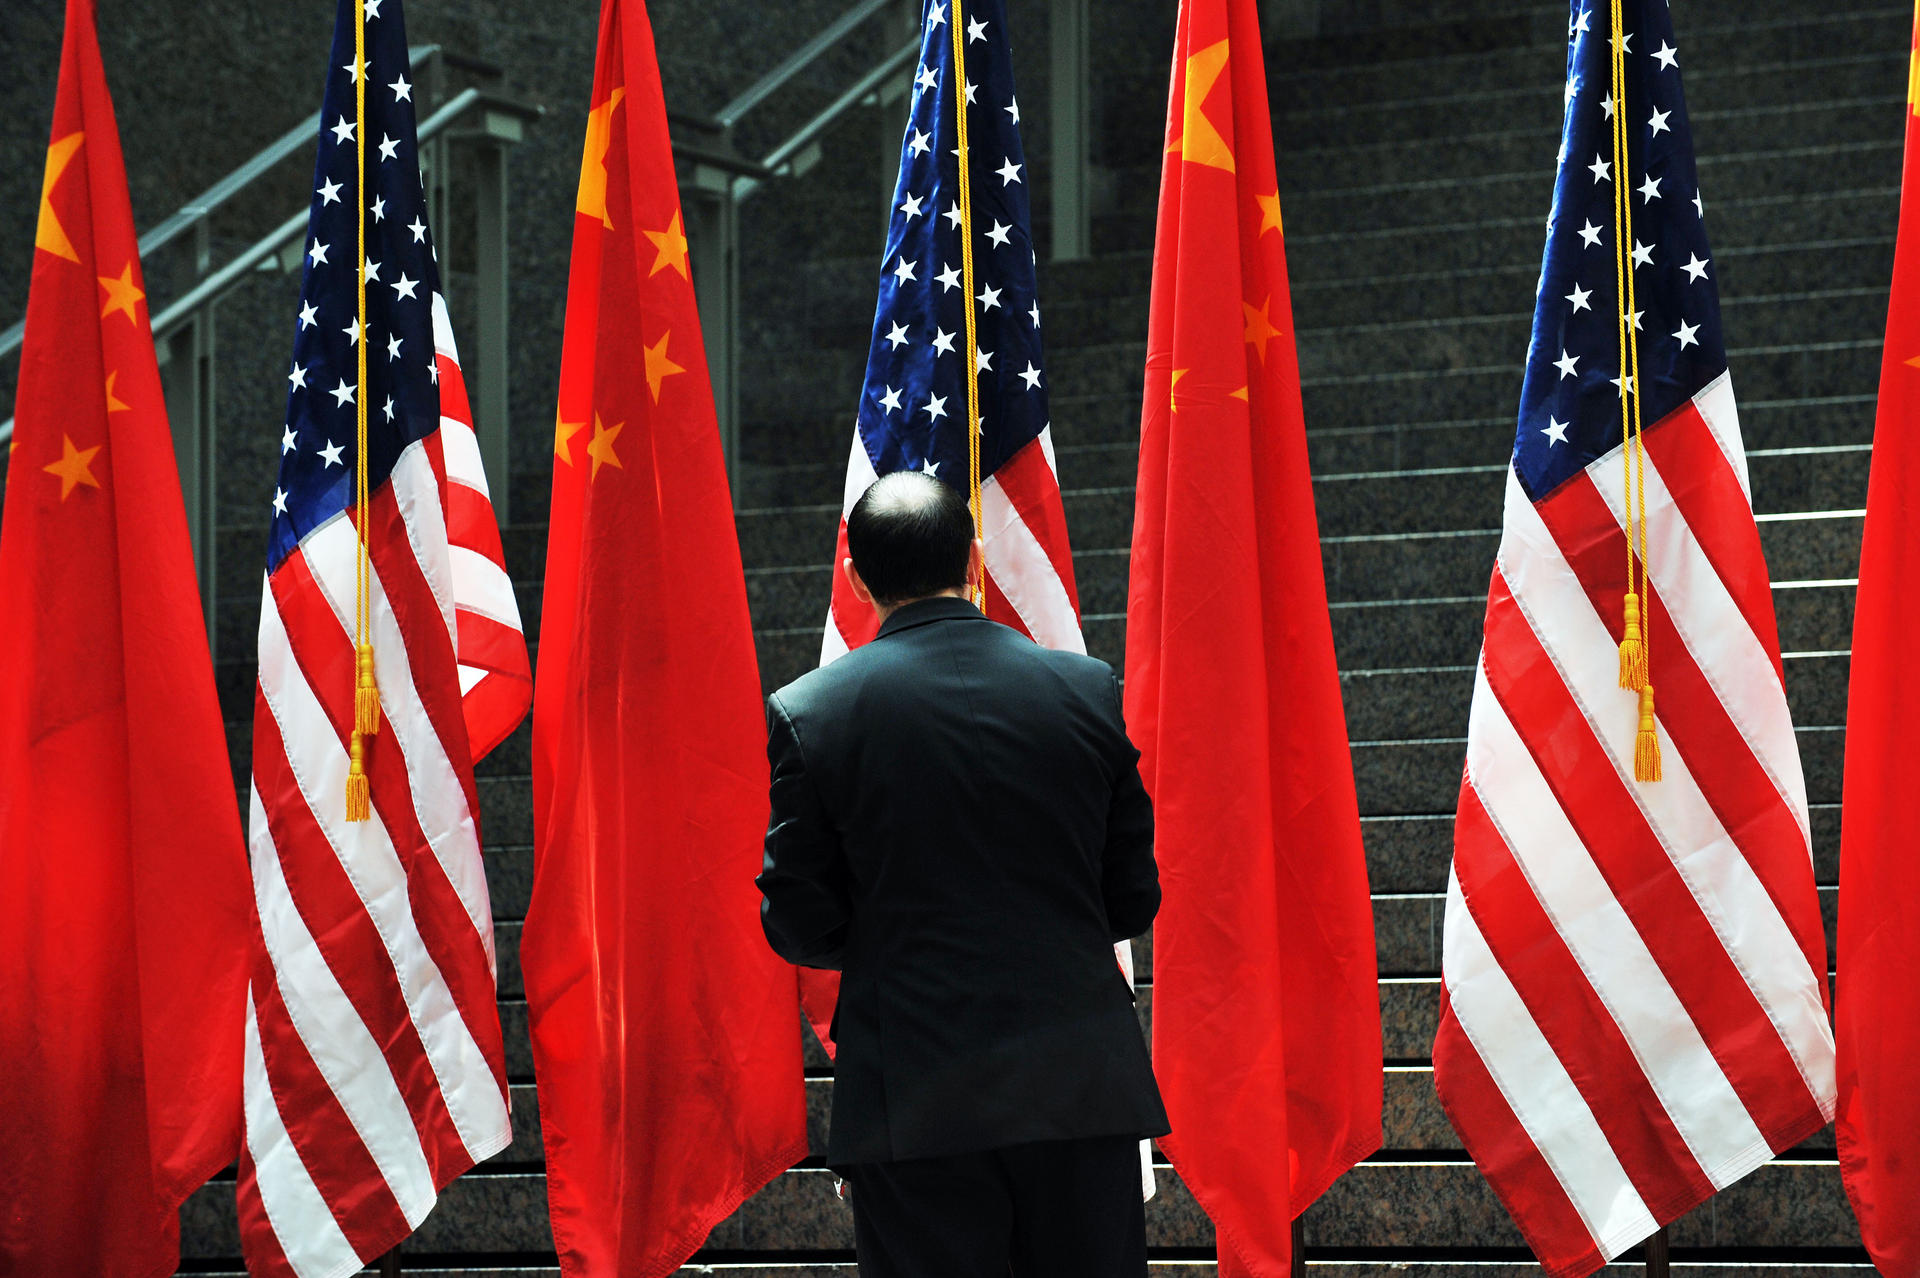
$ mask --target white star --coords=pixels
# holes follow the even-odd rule
[[[960,269],[950,265],[936,276],[937,282],[941,284],[944,292],[960,286],[962,281]]]
[[[1706,276],[1708,263],[1699,257],[1697,253],[1691,255],[1691,260],[1681,268],[1688,274],[1690,282],[1697,282]]]
[[[985,234],[998,247],[1006,247],[1011,227],[1002,224],[995,218],[994,227]]]
[[[1649,123],[1650,129],[1650,137],[1655,136],[1665,131],[1671,131],[1667,122],[1672,112],[1663,112],[1656,109],[1651,114]]]
[[[341,69],[348,72],[351,80],[355,83],[358,83],[359,73],[359,67],[357,63],[342,64]]]
[[[896,276],[897,282],[903,284],[915,280],[914,270],[917,263],[907,260],[902,257],[898,262],[893,272]]]
[[[312,265],[326,264],[328,260],[327,254],[329,246],[316,239],[308,252],[308,256]]]
[[[920,197],[910,194],[905,201],[897,208],[906,214],[908,220],[921,215],[922,211]]]
[[[942,354],[954,353],[953,343],[954,335],[937,328],[936,334],[933,340],[933,346],[936,352]]]
[[[1683,320],[1680,327],[1673,335],[1683,350],[1690,346],[1698,344],[1696,335],[1700,326],[1696,325],[1689,325]]]
[[[1638,190],[1643,197],[1643,201],[1650,203],[1654,199],[1659,198],[1660,181],[1649,174],[1643,184]]]
[[[1696,215],[1702,217],[1704,214],[1703,200],[1697,190],[1692,202],[1696,209]]]
[[[338,201],[338,193],[342,189],[341,184],[329,180],[323,182],[316,192],[324,205],[329,205]]]
[[[326,447],[320,450],[320,455],[323,459],[325,464],[323,469],[342,464],[341,456],[342,446],[330,442]]]
[[[1617,388],[1621,390],[1624,395],[1630,395],[1634,394],[1633,378],[1629,376],[1623,379],[1617,376],[1609,381]]]
[[[1579,84],[1578,77],[1570,77],[1566,83],[1564,94],[1564,100],[1563,105],[1570,104],[1577,95]]]
[[[1601,241],[1601,229],[1597,227],[1588,219],[1578,233],[1584,242],[1584,246],[1590,247],[1599,245]]]
[[[922,409],[930,415],[930,420],[936,420],[946,415],[945,398],[938,396],[930,396],[929,403]]]
[[[942,24],[946,21],[946,15],[944,7],[938,3],[931,5],[928,22],[929,30]]]
[[[438,373],[437,360],[429,359],[427,362],[427,367],[430,383],[437,385],[438,381]]]
[[[916,89],[922,91],[937,88],[938,78],[929,67],[923,65],[916,79]]]
[[[286,502],[287,494],[283,489],[276,488],[272,504],[272,509],[276,515],[284,515],[287,510]]]
[[[383,135],[383,140],[379,145],[380,159],[385,160],[397,159],[398,141],[389,135]]]
[[[315,307],[310,303],[303,302],[299,316],[299,325],[302,330],[315,326],[317,312]]]
[[[898,411],[902,406],[900,396],[900,391],[892,387],[888,387],[885,394],[881,396],[879,402],[884,411]]]
[[[1018,125],[1019,121],[1019,109],[1017,103],[1017,99],[1010,99],[1010,103],[1008,107],[1004,108],[1011,116],[1011,121],[1014,125]]]
[[[415,221],[406,227],[413,234],[413,242],[422,244],[427,228],[416,216]]]
[[[379,11],[380,4],[385,0],[367,0],[366,7],[366,16],[370,19],[376,18],[380,16]]]
[[[1634,243],[1631,256],[1635,267],[1646,265],[1651,265],[1653,248],[1647,245],[1640,244],[1636,239]]]
[[[1645,311],[1634,311],[1630,317],[1632,329],[1636,332],[1642,331],[1643,327],[1642,321]]]
[[[412,281],[403,271],[402,276],[396,281],[392,285],[396,293],[396,300],[403,298],[414,300],[418,300],[415,291],[420,281]]]
[[[1041,371],[1030,361],[1028,367],[1018,374],[1025,382],[1027,390],[1037,388],[1041,379]]]
[[[983,290],[977,299],[981,304],[984,311],[990,311],[999,306],[1000,290],[984,285]]]
[[[1573,292],[1565,297],[1572,305],[1572,311],[1576,313],[1583,310],[1591,310],[1589,299],[1592,291],[1581,288],[1576,282]]]
[[[984,39],[987,26],[985,21],[976,18],[967,22],[969,42]]]
[[[930,136],[925,132],[914,129],[908,144],[908,149],[917,156],[925,153],[930,149]]]
[[[904,325],[896,322],[889,333],[882,339],[889,343],[892,349],[897,349],[908,341],[908,334]]]
[[[1543,428],[1542,433],[1547,436],[1550,445],[1563,443],[1567,442],[1565,433],[1569,424],[1561,422],[1553,418],[1550,414],[1548,427]]]
[[[1033,324],[1036,328],[1040,328],[1040,311],[1036,300],[1032,306],[1029,313]]]
[[[354,401],[356,388],[348,383],[342,378],[336,388],[330,392],[336,399],[336,407],[343,406]]]
[[[1559,368],[1562,378],[1575,375],[1578,357],[1573,357],[1563,348],[1562,358],[1554,363]]]
[[[1009,156],[995,173],[1003,178],[1003,188],[1013,182],[1020,181],[1020,167],[1014,164]]]
[[[394,334],[389,337],[388,352],[390,362],[398,359],[402,344],[402,340],[399,335]]]
[[[1595,184],[1603,180],[1610,180],[1610,163],[1604,160],[1597,154],[1594,163],[1587,168],[1593,173]]]
[[[292,389],[302,389],[306,387],[305,376],[308,369],[296,363],[293,367],[288,377]]]
[[[349,339],[350,346],[357,346],[361,330],[357,316],[342,331]]]
[[[974,105],[978,87],[977,84],[969,83],[965,88],[967,105]]]
[[[1654,52],[1651,57],[1665,69],[1675,69],[1677,65],[1676,56],[1677,50],[1671,46],[1663,39],[1662,47]]]
[[[1579,13],[1574,21],[1570,34],[1584,33],[1588,32],[1589,11],[1583,8]]]
[[[949,222],[951,226],[957,228],[961,226],[963,218],[961,213],[956,204],[950,206],[948,210],[941,216]]]
[[[383,196],[377,198],[370,207],[370,210],[376,223],[384,221],[385,200]]]
[[[394,417],[395,408],[393,398],[390,396],[386,398],[383,407],[383,412],[386,421],[391,422]]]
[[[370,282],[380,282],[378,272],[380,268],[380,263],[372,259],[368,259],[366,263],[366,279]]]
[[[411,86],[403,76],[387,87],[393,91],[396,101],[404,100],[410,101]]]
[[[930,477],[936,477],[940,463],[934,462],[929,460],[923,462],[920,472]]]
[[[289,423],[285,428],[282,441],[282,449],[283,455],[294,451],[297,445],[296,434]]]
[[[1631,33],[1627,33],[1622,36],[1621,42],[1621,46],[1623,53],[1631,53]]]
[[[353,122],[346,121],[342,115],[332,129],[337,143],[343,143],[353,139],[355,126]]]
[[[976,373],[987,371],[993,371],[991,363],[992,352],[984,350],[976,350]]]
[[[1606,119],[1611,120],[1613,117],[1615,106],[1612,96],[1609,94],[1604,98],[1602,103],[1604,114]]]

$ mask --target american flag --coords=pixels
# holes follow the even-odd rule
[[[1472,709],[1444,933],[1442,1019],[1434,1050],[1438,1088],[1454,1125],[1550,1274],[1585,1274],[1825,1124],[1834,1109],[1834,1047],[1825,1010],[1825,946],[1812,873],[1805,785],[1786,698],[1769,584],[1755,523],[1670,20],[1663,0],[1623,3],[1625,95],[1615,100],[1607,6],[1582,0],[1572,10],[1562,147]],[[1643,396],[1647,643],[1665,776],[1636,781],[1637,694],[1619,687],[1627,554],[1621,394]],[[1629,190],[1639,383],[1620,370],[1613,197],[1620,184]],[[1629,144],[1624,170],[1612,155],[1616,112]]]
[[[355,124],[355,0],[340,0],[328,72],[278,482],[274,491],[259,641],[250,831],[258,926],[245,1037],[246,1136],[237,1195],[249,1272],[337,1278],[393,1246],[423,1220],[447,1182],[511,1141],[488,892],[481,860],[473,761],[514,728],[531,695],[526,648],[480,461],[425,216],[400,0],[366,0],[365,134]],[[356,672],[356,396],[367,402],[371,629],[382,724],[366,741],[372,817],[349,823],[345,803]],[[357,205],[365,199],[367,328],[359,326],[356,295]],[[367,384],[357,387],[357,346],[367,344]],[[355,171],[359,141],[365,140],[365,193]]]
[[[844,516],[876,477],[902,469],[918,469],[967,491],[969,484],[966,305],[975,308],[981,428],[982,519],[987,568],[986,612],[1050,647],[1084,651],[1073,570],[1050,433],[1029,209],[1030,176],[1021,145],[1003,0],[963,1],[959,20],[965,55],[973,279],[971,300],[963,278],[953,21],[949,0],[929,0],[879,287],[878,303],[847,475],[836,565],[846,554]],[[873,637],[878,621],[837,572],[822,654],[823,665]]]

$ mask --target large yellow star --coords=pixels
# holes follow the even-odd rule
[[[659,232],[643,230],[643,234],[653,243],[658,251],[656,259],[649,273],[650,276],[670,267],[686,278],[688,274],[687,263],[688,243],[683,231],[681,213],[676,210],[668,228]]]
[[[619,469],[624,467],[614,450],[615,441],[625,425],[624,421],[616,423],[610,427],[604,425],[600,416],[596,412],[593,426],[594,434],[587,447],[587,452],[593,463],[589,479],[596,478],[602,466],[607,464]]]
[[[79,257],[53,209],[50,197],[53,190],[84,140],[84,132],[75,132],[52,142],[48,150],[35,243],[36,247],[77,263]]]
[[[1229,42],[1223,39],[1191,55],[1186,61],[1183,99],[1182,136],[1169,147],[1168,151],[1179,150],[1187,161],[1233,172],[1235,167],[1232,150],[1220,132],[1202,110],[1202,104],[1226,68],[1229,57]]]
[[[1916,114],[1920,114],[1920,46],[1916,46],[1910,56],[1910,69],[1908,99],[1912,111]]]
[[[115,383],[117,379],[117,370],[108,373],[105,384],[106,410],[109,414],[130,409],[130,405],[117,398],[115,391]]]
[[[1267,343],[1273,338],[1282,335],[1282,330],[1275,326],[1270,315],[1271,294],[1258,308],[1249,303],[1243,303],[1246,324],[1244,340],[1254,344],[1263,365]]]
[[[138,324],[137,305],[147,295],[133,280],[134,266],[130,260],[119,277],[99,276],[99,282],[107,291],[108,297],[101,313],[103,319],[117,312],[125,314],[132,323]]]
[[[1171,370],[1170,383],[1170,412],[1177,412],[1178,408],[1177,399],[1177,386],[1181,378],[1191,371],[1189,368],[1175,368]]]
[[[1262,235],[1269,230],[1279,231],[1285,239],[1279,198],[1276,189],[1275,193],[1255,197],[1262,214],[1262,219],[1260,231]]]
[[[666,377],[683,372],[683,367],[673,362],[667,355],[666,351],[671,331],[663,332],[658,342],[645,348],[645,371],[654,403],[658,403],[661,385]]]
[[[606,101],[590,110],[576,205],[577,211],[600,219],[608,229],[614,227],[607,210],[607,192],[609,177],[606,165],[606,158],[611,142],[611,116],[625,95],[625,87],[614,87]]]
[[[555,445],[554,449],[556,457],[565,464],[573,465],[570,453],[570,440],[586,426],[585,421],[567,422],[556,412]]]
[[[61,502],[66,500],[75,486],[80,485],[98,488],[100,483],[90,470],[90,462],[101,450],[103,446],[96,446],[85,449],[76,449],[70,436],[63,434],[63,455],[60,460],[42,467],[44,471],[61,478]]]

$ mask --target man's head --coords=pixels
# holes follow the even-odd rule
[[[842,566],[857,597],[870,601],[883,617],[903,604],[937,595],[965,595],[979,543],[975,540],[972,516],[966,500],[952,487],[919,472],[901,471],[877,479],[856,502],[846,521],[849,556]]]

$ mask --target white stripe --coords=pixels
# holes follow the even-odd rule
[[[379,1046],[335,977],[291,897],[259,793],[251,792],[251,844],[255,892],[265,945],[288,1017],[324,1079],[393,1193],[409,1224],[416,1227],[433,1205],[437,1194],[410,1110]],[[358,869],[355,848],[342,862]],[[345,766],[338,779],[344,793]],[[285,737],[286,721],[276,714]],[[306,783],[296,762],[296,776]]]
[[[485,555],[459,545],[450,545],[448,550],[454,595],[458,610],[478,614],[517,631],[523,629],[511,580],[503,568]]]
[[[1638,722],[1633,696],[1617,687],[1617,646],[1513,472],[1509,470],[1504,527],[1498,561],[1516,601],[1668,857],[1770,1019],[1824,1113],[1831,1117],[1834,1101],[1834,1044],[1817,983],[1792,933],[1749,864],[1708,805],[1679,751],[1668,749],[1663,758],[1663,781],[1642,785],[1634,781],[1630,764]]]
[[[1463,900],[1457,878],[1450,874],[1444,926],[1443,970],[1448,1000],[1459,1025],[1542,1158],[1546,1161],[1603,1255],[1610,1258],[1654,1232],[1658,1225],[1630,1181],[1587,1104],[1492,953]]]
[[[1731,388],[1730,371],[1723,373],[1694,396],[1693,404],[1707,424],[1712,435],[1726,457],[1737,478],[1750,508],[1752,499],[1748,465],[1735,397]]]
[[[431,312],[432,328],[436,351],[457,362],[458,355],[449,315],[444,297],[438,290],[432,294]]]
[[[255,1167],[256,1186],[267,1221],[295,1273],[302,1278],[341,1278],[362,1268],[360,1260],[328,1208],[285,1129],[267,1079],[252,991],[249,987],[244,1032],[244,1082],[245,1140]]]
[[[1788,704],[1773,660],[1707,556],[1649,456],[1645,468],[1647,567],[1652,583],[1667,608],[1672,625],[1735,726],[1798,823],[1811,871],[1810,830],[1805,782]],[[1609,468],[1602,458],[1587,470],[1623,530],[1626,526],[1623,477],[1617,448]],[[1654,684],[1658,689],[1659,636],[1653,636]]]
[[[377,572],[370,574],[372,638],[383,719],[381,737],[389,735],[405,759],[415,812],[422,830],[484,945],[492,972],[494,951],[490,904],[474,820],[468,808],[465,790],[421,700],[408,659],[406,644]],[[354,540],[351,526],[340,520],[310,534],[302,548],[307,564],[345,633],[350,635]]]
[[[1074,607],[1047,552],[1021,518],[995,474],[982,483],[981,501],[987,571],[1034,639],[1045,647],[1081,653],[1086,649]]]
[[[346,823],[342,800],[350,761],[296,662],[271,595],[263,602],[260,689],[277,726],[292,771],[316,823],[330,845],[379,934],[455,1128],[470,1155],[478,1161],[510,1143],[506,1104],[490,1067],[419,932],[408,890],[407,876],[377,809],[366,822]],[[262,812],[255,809],[255,843],[270,843]],[[491,919],[481,933],[492,965]],[[391,704],[392,684],[383,680],[383,707]],[[469,859],[478,863],[477,847]]]
[[[421,440],[405,447],[395,462],[389,481],[414,559],[418,564],[442,616],[449,638],[457,645],[456,605],[460,602],[451,563],[451,551],[438,482]]]
[[[869,455],[865,448],[860,431],[856,425],[853,437],[848,469],[843,490],[843,520],[849,515],[859,498],[878,478]]]
[[[1593,861],[1500,702],[1492,694],[1483,665],[1477,669],[1466,763],[1472,785],[1543,909],[1627,1041],[1649,1083],[1704,1173],[1718,1187],[1723,1187],[1769,1159],[1772,1152],[1632,922]]]
[[[458,668],[458,674],[461,693],[463,699],[475,687],[493,672],[486,669],[462,664]]]
[[[830,604],[823,634],[822,649],[820,665],[824,666],[841,657],[847,655],[850,649],[839,629],[838,624]],[[835,570],[839,571],[837,564]]]
[[[469,424],[443,414],[440,419],[440,431],[446,471],[449,482],[461,484],[478,492],[481,496],[491,498],[475,431]]]
[[[1055,482],[1058,483],[1058,470],[1055,449],[1049,424],[1044,427],[1038,438],[1041,449],[1049,469],[1055,476]]]

